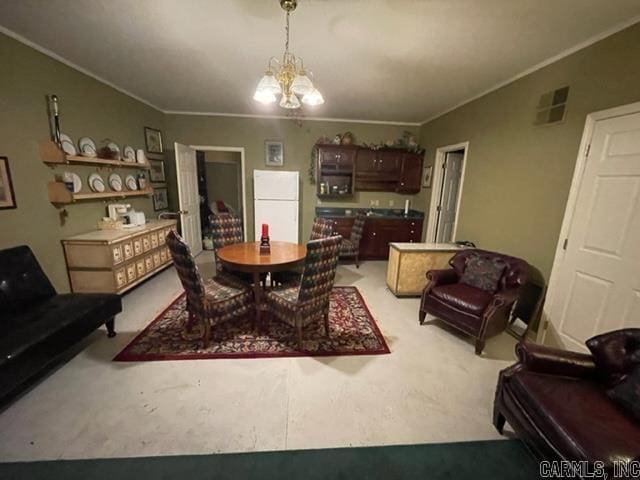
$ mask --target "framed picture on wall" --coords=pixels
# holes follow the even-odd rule
[[[432,180],[433,166],[428,166],[425,168],[422,186],[424,188],[430,188],[431,186]]]
[[[147,152],[155,154],[160,154],[164,153],[162,139],[162,135],[160,130],[149,127],[144,127],[145,141],[146,148]]]
[[[7,157],[0,157],[0,209],[11,209],[16,208],[16,202],[9,168],[8,159]]]
[[[149,159],[150,167],[151,167],[149,173],[150,181],[156,183],[164,183],[166,180],[164,168],[164,162],[161,160]]]
[[[283,142],[279,141],[272,141],[270,140],[265,142],[265,166],[271,166],[278,167],[283,166],[284,162]]]
[[[167,209],[169,205],[168,202],[168,192],[166,187],[161,187],[159,188],[154,188],[153,197],[153,203],[155,211],[163,210]]]

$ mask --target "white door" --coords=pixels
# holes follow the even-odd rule
[[[198,191],[197,173],[196,150],[181,144],[175,143],[176,170],[177,178],[179,206],[182,236],[190,247],[191,251],[194,256],[198,254],[202,251],[202,240],[200,220],[200,199]]]
[[[551,321],[554,336],[553,341],[571,349],[585,350],[584,341],[595,334],[620,328],[640,326],[640,113],[597,121],[594,127],[588,155],[576,195],[576,202],[567,237],[565,253],[554,265],[553,282],[549,306],[545,310],[546,317]],[[552,343],[546,338],[545,343]]]
[[[444,166],[444,172],[440,202],[438,209],[439,213],[436,228],[436,243],[448,243],[453,241],[454,230],[457,214],[457,207],[464,154],[456,152],[451,152],[446,155]]]

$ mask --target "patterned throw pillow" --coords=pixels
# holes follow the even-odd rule
[[[472,254],[467,258],[464,271],[459,282],[488,292],[495,293],[498,288],[498,284],[506,268],[506,263],[502,260],[498,258],[493,258]]]
[[[640,422],[640,367],[636,367],[632,372],[632,373],[626,376],[615,386],[607,390],[607,395],[618,404],[626,411],[635,417]]]

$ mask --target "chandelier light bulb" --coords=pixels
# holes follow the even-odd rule
[[[305,105],[314,106],[324,104],[324,99],[320,92],[316,89],[312,89],[314,90],[310,92],[303,96],[302,101]]]
[[[255,90],[276,95],[281,93],[281,87],[278,81],[274,75],[272,71],[267,71],[258,84],[257,89]]]
[[[279,104],[281,108],[291,109],[295,109],[300,108],[301,105],[300,102],[295,94],[291,94],[287,95],[283,95]]]
[[[301,70],[298,75],[294,79],[291,88],[294,93],[298,95],[305,95],[311,93],[314,89],[313,84],[306,74],[304,70]]]
[[[274,94],[270,92],[257,89],[253,97],[253,99],[263,104],[268,104],[276,102],[276,98]]]

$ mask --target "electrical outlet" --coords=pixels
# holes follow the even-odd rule
[[[375,201],[375,206],[379,206],[379,200],[375,200],[374,203]]]
[[[394,207],[395,203],[394,200],[389,200],[389,207]]]

